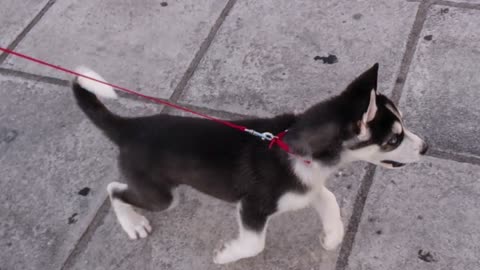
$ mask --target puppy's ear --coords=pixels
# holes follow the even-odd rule
[[[362,74],[353,81],[341,95],[345,100],[346,104],[353,109],[355,119],[354,119],[356,127],[358,139],[363,140],[368,140],[370,136],[368,128],[368,123],[374,119],[377,111],[377,107],[376,100],[377,92],[378,70],[379,66],[377,62],[369,69]]]
[[[359,130],[358,138],[361,140],[368,140],[370,137],[369,131],[366,125],[374,119],[377,112],[376,97],[376,92],[373,90],[371,90],[370,95],[369,104],[366,111],[363,113],[362,118],[357,124],[358,124]]]
[[[364,98],[369,97],[372,90],[377,91],[377,87],[378,73],[379,65],[380,64],[376,63],[369,69],[363,73],[352,82],[342,94],[342,95],[347,96],[351,98],[355,98],[355,97],[359,98],[363,97]]]

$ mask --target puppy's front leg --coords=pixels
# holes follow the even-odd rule
[[[323,225],[324,235],[320,240],[323,247],[327,250],[332,250],[336,249],[343,239],[344,235],[344,228],[343,223],[341,219],[340,213],[340,209],[337,202],[334,194],[325,187],[323,187],[317,194],[315,198],[312,202],[313,206],[317,211],[321,219]]]
[[[265,245],[266,227],[269,214],[265,213],[259,209],[254,204],[242,202],[237,208],[237,217],[239,228],[239,234],[237,238],[227,243],[224,248],[215,254],[214,261],[217,264],[224,264],[233,262],[243,258],[253,257],[263,251]]]

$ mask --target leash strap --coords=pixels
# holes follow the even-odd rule
[[[41,60],[6,48],[0,47],[0,50],[8,54],[16,56],[41,65],[46,66],[61,71],[65,73],[92,80],[99,83],[106,85],[127,93],[141,97],[159,104],[187,112],[224,125],[240,131],[248,133],[263,140],[270,141],[269,149],[276,145],[288,153],[290,153],[288,145],[281,140],[286,133],[286,131],[281,132],[276,136],[269,132],[261,133],[243,126],[198,112],[192,110],[182,106],[154,97],[142,94],[133,90],[89,77],[69,69],[56,65]]]

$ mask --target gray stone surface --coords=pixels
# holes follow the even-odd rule
[[[22,31],[49,0],[24,0],[20,1],[16,0],[2,0],[0,4],[1,7],[0,10],[1,25],[0,30],[0,46],[7,47]]]
[[[480,238],[479,213],[480,203],[480,184],[479,180],[480,166],[466,164],[432,158],[427,158],[422,163],[396,171],[378,170],[366,205],[349,262],[349,270],[400,269],[445,270],[459,269],[466,270],[473,270],[480,269],[480,249],[478,245]]]
[[[225,266],[217,266],[212,263],[213,250],[237,234],[233,205],[221,202],[186,188],[181,188],[181,201],[177,208],[165,213],[146,213],[155,230],[147,240],[131,241],[119,226],[106,198],[105,187],[108,182],[121,180],[115,161],[117,150],[86,118],[77,107],[63,81],[39,76],[70,77],[21,60],[7,57],[0,70],[0,269],[70,270],[141,269],[189,269],[342,270],[349,254],[350,270],[431,270],[480,270],[479,185],[480,166],[450,161],[454,159],[480,164],[480,142],[478,138],[479,100],[479,19],[478,0],[438,1],[449,5],[434,5],[417,13],[420,1],[395,0],[347,1],[274,1],[238,0],[223,23],[183,93],[173,95],[199,111],[222,118],[238,118],[241,114],[260,116],[302,109],[342,90],[352,79],[375,62],[380,62],[380,92],[390,93],[395,85],[402,86],[404,78],[397,78],[400,70],[409,72],[400,102],[408,125],[429,139],[436,157],[398,171],[377,170],[370,195],[362,188],[359,198],[367,198],[364,212],[353,210],[362,210],[363,200],[355,200],[365,172],[365,164],[354,164],[332,178],[329,184],[337,195],[345,224],[353,222],[337,265],[338,252],[326,252],[320,247],[318,236],[321,232],[320,220],[311,208],[273,218],[268,230],[266,249],[261,255]],[[19,43],[16,50],[68,67],[85,64],[96,70],[111,82],[157,96],[168,97],[187,70],[203,42],[225,6],[228,0],[135,1],[131,0],[80,1],[64,0],[55,2]],[[45,5],[48,0],[0,1],[0,46],[9,45]],[[108,107],[123,115],[147,115],[160,112],[163,107],[133,99],[123,98],[107,102]],[[86,187],[91,188],[85,197],[78,193]],[[190,115],[167,109],[172,114]]]
[[[86,65],[103,74],[105,78],[118,85],[140,90],[145,93],[161,97],[169,97],[181,78],[227,1],[223,0],[205,0],[200,4],[193,0],[172,1],[166,6],[162,6],[161,1],[151,0],[139,4],[135,1],[123,0],[106,0],[84,1],[66,0],[57,2],[48,12],[48,19],[40,22],[16,49],[20,52],[27,53],[35,57],[69,68],[73,68],[79,65]],[[10,57],[3,66],[55,77],[65,77],[62,73],[16,58]]]
[[[478,143],[480,107],[480,78],[479,74],[480,52],[478,45],[480,41],[480,33],[478,29],[480,22],[480,10],[472,10],[457,8],[450,8],[448,13],[442,12],[442,7],[436,6],[429,10],[428,15],[408,77],[401,102],[408,124],[412,125],[420,134],[424,134],[434,147],[450,151],[463,152],[480,155],[480,144]]]
[[[68,88],[9,77],[0,76],[0,176],[0,266],[1,270],[20,269],[59,269],[68,254],[74,247],[78,239],[89,224],[105,197],[105,184],[119,178],[115,161],[116,149],[86,118],[74,103],[73,97]],[[133,112],[153,113],[154,109],[145,108],[145,104],[140,104],[130,101],[122,101],[122,103],[109,102],[118,110]],[[85,197],[77,193],[87,187],[91,190]]]
[[[244,269],[334,269],[336,258],[336,252],[326,252],[321,248],[318,236],[321,232],[321,224],[314,210],[310,209],[278,216],[269,223],[266,248],[264,252],[255,258],[243,260],[225,267],[213,265],[213,250],[221,247],[221,243],[236,236],[237,230],[234,205],[228,204],[186,188],[180,188],[181,200],[177,207],[167,212],[159,213],[146,213],[154,228],[153,234],[145,240],[131,241],[120,227],[111,209],[108,209],[106,215],[81,247],[79,253],[69,264],[67,269],[138,269],[144,270],[155,269],[170,270]],[[343,219],[347,222],[352,212],[354,199],[364,172],[362,164],[355,164],[344,169],[341,174],[332,177],[330,185],[337,195],[337,200],[341,206]]]
[[[376,62],[380,62],[380,88],[382,92],[389,93],[394,84],[406,43],[407,37],[411,29],[418,3],[409,3],[403,0],[385,1],[381,0],[367,1],[320,1],[316,0],[298,1],[250,1],[238,1],[231,13],[226,19],[209,50],[189,83],[188,90],[184,92],[182,100],[194,104],[233,112],[255,115],[266,115],[298,109],[302,110],[316,102],[338,93],[346,87],[349,82]],[[315,56],[326,57],[334,54],[338,62],[324,65],[323,60],[314,60]]]

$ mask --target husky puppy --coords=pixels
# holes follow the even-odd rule
[[[356,78],[340,95],[318,103],[301,114],[284,114],[269,118],[254,118],[233,122],[260,132],[270,132],[275,135],[288,130],[283,139],[290,149],[290,154],[277,147],[269,149],[268,143],[251,135],[205,119],[164,115],[133,118],[124,118],[110,112],[96,97],[116,98],[116,94],[112,88],[82,77],[75,78],[72,86],[78,105],[92,122],[119,148],[118,163],[127,183],[111,182],[107,188],[112,207],[123,230],[133,239],[146,237],[152,229],[147,219],[135,211],[134,207],[155,211],[161,211],[172,207],[176,203],[175,189],[180,185],[187,185],[216,198],[237,204],[239,235],[214,255],[214,263],[223,264],[258,255],[264,249],[267,224],[271,217],[282,212],[300,209],[310,205],[314,206],[322,221],[323,233],[319,240],[326,250],[336,249],[344,237],[344,229],[335,195],[324,186],[327,177],[341,166],[354,161],[361,160],[388,168],[399,168],[409,163],[418,161],[428,147],[424,141],[405,127],[400,112],[391,100],[377,91],[378,63]],[[78,73],[104,81],[101,77],[93,71],[83,68]]]

